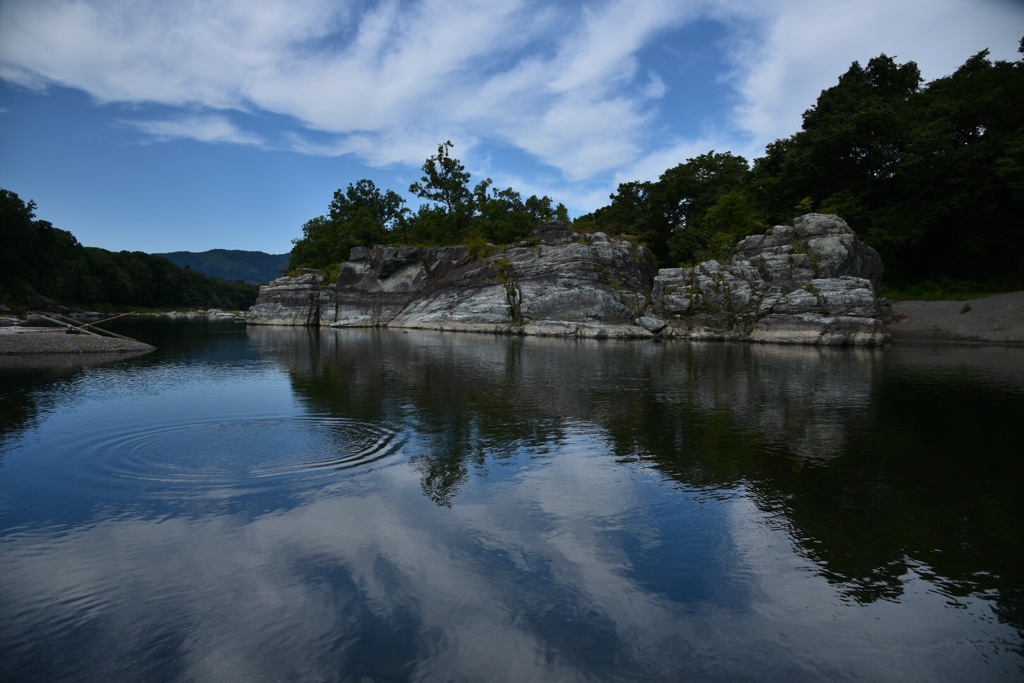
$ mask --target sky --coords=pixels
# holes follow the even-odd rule
[[[440,143],[448,140],[476,183],[481,180],[564,203],[573,218],[604,206],[620,182],[655,180],[667,169],[711,150],[758,158],[768,143],[799,131],[802,113],[856,61],[863,63],[881,54],[917,63],[926,82],[949,74],[975,53],[988,48],[991,59],[1016,60],[1024,28],[1023,0],[482,0],[0,0],[0,187],[37,203],[37,216],[71,232],[86,246],[154,253],[221,248],[287,253],[309,219],[325,213],[335,191],[364,178],[404,195],[413,211],[422,202],[407,191]]]

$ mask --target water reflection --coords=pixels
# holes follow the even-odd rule
[[[319,409],[345,411],[353,404],[392,424],[409,424],[428,441],[413,461],[425,492],[435,502],[449,506],[472,468],[485,469],[502,458],[502,451],[559,450],[579,427],[602,434],[620,462],[641,462],[691,489],[719,498],[740,487],[796,542],[800,551],[846,597],[859,603],[898,599],[906,591],[908,571],[920,572],[952,600],[975,594],[1000,595],[999,615],[1020,630],[1024,627],[1024,548],[1017,503],[1023,466],[1016,455],[1024,434],[1018,426],[1024,391],[1024,356],[1018,348],[896,347],[884,350],[713,344],[664,345],[562,340],[485,338],[427,333],[333,331],[307,336],[305,344],[289,348],[278,330],[263,328],[249,334],[289,371],[295,388]]]
[[[277,680],[357,681],[442,680],[1018,680],[1021,672],[1021,540],[1015,451],[1024,384],[984,361],[913,348],[870,352],[739,346],[576,342],[376,331],[218,328],[219,341],[196,337],[160,357],[73,376],[63,388],[27,387],[22,395],[42,400],[0,448],[0,679]]]

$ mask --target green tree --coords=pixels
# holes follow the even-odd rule
[[[593,221],[593,228],[611,234],[628,235],[638,235],[647,231],[648,215],[650,210],[649,199],[652,189],[652,182],[633,181],[619,184],[616,192],[610,195],[611,204],[597,210],[590,215],[578,217],[577,221],[583,224]]]
[[[745,157],[711,151],[666,171],[652,189],[651,200],[655,210],[651,218],[650,233],[657,236],[658,245],[662,239],[667,243],[671,262],[675,263],[696,261],[706,257],[708,248],[715,237],[705,222],[706,213],[725,195],[745,190],[750,170]]]
[[[713,237],[705,223],[705,215],[723,196],[746,190],[751,170],[742,156],[711,151],[666,170],[655,183],[637,181],[620,184],[616,193],[611,196],[611,204],[595,212],[593,216],[595,227],[606,232],[635,235],[650,248],[658,262],[664,265],[697,260],[707,254]],[[748,209],[753,211],[753,205],[748,202]]]
[[[914,101],[902,168],[893,180],[894,190],[871,205],[873,212],[870,238],[894,266],[893,274],[904,280],[929,278],[937,271],[936,264],[943,264],[942,271],[952,277],[979,280],[1001,273],[1024,283],[1024,151],[1024,123],[1019,110],[1024,98],[1024,62],[989,61],[987,49],[968,59],[955,73],[932,82]]]
[[[37,227],[35,223],[35,203],[30,200],[27,204],[16,193],[0,188],[0,303],[10,296],[22,296],[33,289],[35,276],[30,257],[37,252]]]
[[[434,204],[434,211],[439,215],[425,220],[430,228],[427,232],[428,236],[440,238],[441,243],[455,243],[469,226],[475,210],[473,192],[470,188],[471,173],[467,172],[460,160],[451,156],[450,152],[454,145],[450,140],[439,144],[437,153],[426,160],[422,167],[423,175],[419,181],[410,185],[409,192]],[[424,216],[425,212],[422,208],[418,216]],[[434,234],[439,226],[442,234]]]
[[[882,254],[888,280],[905,283],[945,277],[981,281],[997,277],[1024,283],[1024,127],[1019,111],[1024,95],[1024,63],[989,60],[985,50],[968,59],[955,73],[922,86],[919,70],[912,61],[901,65],[885,55],[870,60],[866,68],[855,62],[834,87],[823,92],[814,106],[805,113],[801,132],[768,146],[765,157],[756,161],[749,188],[771,222],[789,222],[796,212],[810,209],[839,214]]]
[[[310,220],[303,227],[303,236],[293,241],[293,248],[290,259],[290,268],[306,267],[323,269],[348,260],[352,247],[367,246],[390,242],[390,234],[405,231],[408,210],[403,199],[393,191],[382,192],[372,180],[364,179],[348,185],[344,191],[340,189],[335,191],[326,216],[320,216]]]
[[[83,247],[72,233],[55,227],[45,220],[35,219],[35,202],[24,203],[15,192],[0,189],[0,300],[19,306],[28,305],[34,295],[41,295],[69,305],[100,307],[108,305],[127,307],[198,307],[247,308],[256,300],[256,286],[227,282],[179,268],[168,260],[140,252],[112,253],[102,249]]]
[[[491,187],[493,181],[489,178],[478,183],[473,192],[473,202],[476,209],[475,223],[486,240],[496,244],[507,244],[525,237],[533,228],[536,222],[533,214],[522,200],[521,195],[510,187],[503,190],[497,190]]]
[[[720,196],[716,203],[707,209],[703,221],[703,231],[707,238],[704,248],[707,252],[707,256],[722,261],[730,257],[733,249],[738,241],[748,235],[762,233],[767,226],[761,219],[761,213],[748,192],[737,190]]]
[[[866,68],[855,61],[835,86],[822,92],[815,105],[804,113],[802,130],[788,139],[768,146],[765,158],[756,162],[753,181],[771,222],[791,222],[796,206],[806,197],[810,197],[814,209],[840,213],[851,225],[864,227],[864,208],[883,200],[892,188],[888,180],[896,174],[905,148],[911,99],[919,90],[921,78],[917,65],[912,62],[900,65],[884,54],[870,60]]]

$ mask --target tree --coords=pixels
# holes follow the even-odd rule
[[[389,233],[402,231],[406,227],[408,210],[403,199],[393,191],[381,192],[372,180],[364,179],[348,185],[344,191],[340,189],[335,191],[326,216],[320,216],[310,220],[303,227],[303,236],[294,241],[289,265],[291,269],[305,267],[322,269],[348,260],[352,247],[371,246],[389,241]]]
[[[644,181],[634,181],[619,184],[616,192],[610,195],[611,203],[607,206],[600,208],[588,216],[582,216],[576,221],[584,225],[593,220],[593,229],[612,234],[645,236],[648,245],[660,260],[662,255],[653,243],[657,241],[656,236],[646,234],[649,221],[648,215],[650,210],[649,197],[652,190],[652,183]],[[667,258],[667,248],[661,250]]]
[[[15,192],[0,189],[0,301],[9,301],[17,306],[26,305],[35,294],[49,297],[70,305],[152,307],[175,306],[246,308],[254,302],[257,290],[255,286],[226,282],[197,273],[181,269],[166,259],[139,252],[112,253],[102,249],[83,247],[71,232],[57,228],[45,220],[35,219],[35,202],[24,203]]]
[[[417,196],[432,202],[443,219],[441,222],[430,220],[433,228],[440,223],[444,229],[441,237],[443,242],[452,243],[458,240],[462,232],[468,227],[474,212],[473,193],[470,188],[471,175],[459,160],[451,156],[450,151],[454,145],[450,140],[438,146],[437,154],[428,158],[422,166],[423,174],[420,181],[410,185],[409,191]],[[421,209],[420,216],[425,212]]]
[[[789,222],[795,213],[811,209],[840,215],[882,254],[888,280],[906,283],[943,277],[986,281],[995,274],[1024,281],[1024,127],[1018,109],[1024,98],[1024,61],[992,63],[984,50],[968,59],[955,73],[922,86],[919,70],[913,62],[900,65],[884,54],[869,61],[866,68],[856,62],[805,114],[801,132],[768,146],[765,157],[756,161],[750,188],[771,222]]]
[[[862,219],[865,207],[883,200],[891,187],[887,180],[896,175],[906,144],[907,126],[911,100],[919,90],[921,78],[917,65],[912,62],[900,65],[884,54],[870,60],[866,68],[855,61],[836,85],[823,91],[815,104],[803,114],[802,130],[788,139],[768,145],[766,157],[755,164],[754,184],[770,221],[787,223],[792,220],[795,208],[805,197],[810,197],[814,209],[840,213],[850,224],[867,229]]]
[[[920,279],[937,263],[944,263],[943,271],[953,277],[987,280],[995,273],[1015,273],[1018,280],[1024,280],[1024,125],[1018,106],[1024,99],[1024,62],[991,62],[986,49],[968,59],[955,73],[932,82],[913,102],[902,171],[894,178],[895,191],[875,204],[870,239],[900,265],[894,274],[905,279]]]
[[[535,221],[532,213],[522,199],[520,194],[510,187],[503,190],[496,190],[491,187],[493,181],[489,178],[477,184],[473,193],[473,200],[477,213],[475,222],[485,240],[498,244],[507,244],[525,237],[533,228]],[[534,196],[530,200],[537,200]]]
[[[710,208],[716,204],[722,196],[745,189],[750,171],[746,158],[728,153],[717,153],[710,151],[666,171],[652,189],[651,200],[654,210],[649,231],[668,244],[669,258],[674,263],[702,260],[713,236],[705,222],[705,216]]]
[[[637,181],[620,184],[616,193],[611,196],[611,204],[595,212],[593,217],[596,228],[607,232],[635,235],[649,247],[658,262],[664,265],[697,260],[706,253],[712,237],[704,226],[705,213],[724,195],[745,190],[749,180],[750,168],[743,157],[711,151],[666,170],[655,183]]]
[[[359,216],[364,216],[373,222],[380,234],[401,229],[408,213],[404,199],[392,190],[381,192],[372,180],[363,179],[349,185],[344,194],[340,189],[336,191],[329,207],[329,214],[332,220],[342,222],[350,220]]]
[[[31,290],[34,277],[30,256],[36,252],[37,232],[34,213],[36,206],[33,201],[25,203],[16,193],[0,188],[0,303],[5,295],[21,295]]]

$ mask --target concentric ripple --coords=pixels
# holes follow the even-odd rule
[[[402,435],[381,425],[343,418],[321,417],[284,417],[201,422],[169,425],[86,438],[78,443],[79,465],[87,471],[81,473],[87,478],[142,482],[172,489],[187,487],[216,488],[248,488],[274,478],[308,479],[339,475],[343,471],[367,469],[399,452],[404,442]]]

